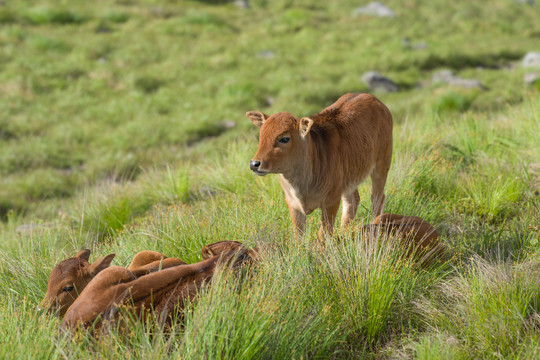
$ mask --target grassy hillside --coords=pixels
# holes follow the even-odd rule
[[[0,297],[0,358],[320,358],[540,358],[540,85],[523,83],[523,74],[540,70],[521,68],[520,60],[528,51],[540,51],[540,6],[502,0],[489,2],[385,1],[397,17],[352,16],[354,9],[367,3],[355,1],[251,1],[247,10],[226,1],[9,1],[0,2]],[[399,93],[376,93],[394,114],[394,156],[387,189],[387,212],[421,216],[437,226],[450,261],[420,271],[387,243],[367,244],[365,238],[348,236],[341,242],[329,239],[325,255],[313,249],[319,213],[309,216],[308,236],[300,242],[293,238],[287,209],[277,176],[255,177],[247,166],[257,147],[257,131],[243,114],[248,110],[289,111],[300,116],[317,112],[346,92],[371,91],[360,79],[365,71],[380,71],[400,85]],[[200,261],[199,249],[206,243],[232,238],[253,245],[276,244],[253,273],[239,281],[223,274],[185,313],[185,326],[164,334],[157,327],[134,324],[132,331],[94,339],[83,331],[72,336],[58,332],[59,320],[33,312],[45,292],[48,275],[55,264],[85,246],[93,250],[92,260],[114,251],[116,265],[127,265],[136,251],[151,249],[192,262]],[[461,78],[477,78],[484,87],[468,89],[432,81],[433,74],[448,68]],[[369,183],[360,186],[361,203],[356,223],[370,222]]]

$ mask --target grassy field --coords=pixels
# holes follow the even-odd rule
[[[540,70],[522,68],[520,61],[528,51],[540,51],[540,6],[505,0],[485,2],[385,0],[397,17],[352,16],[354,9],[367,1],[251,0],[249,9],[242,9],[227,1],[6,1],[0,1],[0,259],[0,359],[43,358],[327,359],[400,358],[441,359],[536,359],[540,352],[540,83],[525,85],[523,74]],[[447,249],[448,262],[420,271],[387,242],[369,243],[361,236],[347,236],[340,242],[329,238],[325,255],[313,248],[319,213],[308,217],[308,237],[295,241],[278,176],[257,177],[249,172],[249,162],[257,147],[257,130],[244,115],[247,110],[288,111],[299,116],[314,114],[346,92],[370,91],[360,77],[372,69],[392,78],[401,87],[398,93],[376,93],[394,114],[394,156],[387,186],[387,212],[421,216],[436,226]],[[274,244],[274,251],[265,253],[260,264],[240,280],[223,273],[185,312],[184,326],[165,333],[156,325],[133,324],[130,332],[118,332],[96,339],[83,331],[70,335],[58,331],[60,320],[33,311],[45,293],[48,276],[56,263],[84,247],[92,249],[92,259],[115,252],[114,264],[127,266],[135,253],[148,248],[195,263],[202,245],[225,239],[240,240],[250,245]],[[450,68],[458,77],[479,79],[485,88],[467,89],[431,81],[433,73]],[[358,225],[371,221],[369,182],[359,187],[362,200],[356,220]]]

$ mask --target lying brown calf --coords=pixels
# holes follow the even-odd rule
[[[90,254],[90,250],[86,249],[77,253],[75,257],[66,259],[58,264],[52,271],[48,282],[47,291],[45,297],[38,306],[37,311],[45,310],[49,312],[55,312],[58,316],[63,316],[67,310],[91,280],[101,271],[107,268],[110,264],[115,256],[115,254],[110,254],[97,260],[91,264],[88,262]],[[168,258],[162,254],[152,251],[142,251],[135,255],[131,263],[128,268],[136,277],[155,271],[178,265],[185,264],[182,260],[175,258]]]
[[[407,250],[407,256],[413,255],[423,265],[429,265],[433,259],[444,260],[444,246],[440,243],[438,231],[429,223],[419,217],[413,216],[407,216],[388,213],[377,216],[372,224],[363,226],[364,231],[387,234],[393,234],[397,235],[403,240]]]
[[[94,279],[84,290],[66,313],[61,327],[70,328],[80,325],[88,326],[98,319],[97,321],[114,318],[119,307],[127,305],[139,316],[153,311],[160,316],[160,320],[164,322],[170,320],[174,310],[183,310],[185,299],[193,299],[202,285],[213,276],[219,263],[234,268],[250,260],[249,250],[242,246],[232,251],[221,253],[198,263],[178,266],[151,273],[137,278],[132,272],[125,268],[116,266],[107,269],[98,274]]]

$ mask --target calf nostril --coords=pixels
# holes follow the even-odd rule
[[[261,162],[257,160],[252,160],[250,163],[250,169],[253,170],[258,170],[259,166],[260,168]]]

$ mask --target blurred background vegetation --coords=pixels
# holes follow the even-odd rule
[[[267,112],[284,110],[303,115],[316,112],[346,92],[371,91],[361,79],[363,73],[374,69],[391,78],[400,88],[399,92],[380,96],[390,106],[398,124],[408,115],[432,111],[441,116],[469,110],[488,111],[521,102],[525,93],[536,90],[522,81],[526,69],[519,67],[519,61],[528,52],[540,48],[540,26],[538,22],[538,7],[507,0],[485,2],[413,1],[389,1],[384,4],[395,11],[395,17],[353,16],[354,10],[363,4],[357,1],[341,1],[324,4],[313,1],[250,1],[247,9],[232,1],[100,1],[95,2],[71,1],[3,1],[0,5],[0,217],[5,220],[9,210],[23,215],[29,210],[45,213],[42,201],[70,198],[78,191],[103,181],[134,180],[146,168],[157,168],[193,157],[193,148],[212,151],[213,146],[200,146],[208,140],[229,131],[228,140],[248,130],[250,124],[242,117],[246,110],[261,109]],[[432,74],[441,69],[452,69],[457,76],[478,79],[486,88],[464,89],[431,81]]]
[[[388,0],[376,6],[360,0],[319,1],[313,0],[182,1],[166,0],[29,1],[0,0],[0,296],[0,358],[298,358],[540,358],[540,343],[540,67],[523,67],[525,54],[540,51],[540,5],[538,1]],[[394,115],[394,157],[387,188],[387,212],[422,216],[437,227],[448,250],[449,264],[418,272],[393,249],[364,251],[357,238],[337,244],[329,240],[327,255],[312,250],[312,238],[318,226],[318,214],[309,217],[308,237],[299,243],[292,237],[289,217],[277,176],[255,177],[247,166],[257,147],[257,130],[244,115],[248,110],[287,111],[301,117],[316,113],[346,92],[373,92],[388,106]],[[277,244],[281,251],[264,260],[254,278],[243,280],[241,290],[220,278],[186,314],[185,327],[159,337],[143,326],[97,340],[82,332],[73,339],[57,331],[58,319],[40,317],[32,310],[45,293],[48,276],[54,264],[87,246],[96,258],[115,251],[115,265],[127,265],[137,250],[150,249],[197,262],[201,245],[225,239],[244,241],[251,245]],[[362,185],[358,224],[370,221],[369,186]],[[376,71],[393,83],[387,90],[365,80],[366,73]],[[363,13],[362,7],[386,6],[382,16]]]

